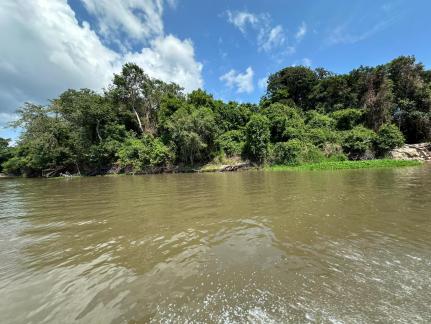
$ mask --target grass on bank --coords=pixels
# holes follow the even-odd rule
[[[375,160],[346,161],[329,161],[317,163],[309,163],[298,165],[290,166],[292,165],[278,165],[268,166],[263,169],[273,171],[291,171],[324,170],[352,169],[379,168],[388,168],[399,167],[416,166],[421,165],[423,162],[415,160],[402,160],[379,159]]]

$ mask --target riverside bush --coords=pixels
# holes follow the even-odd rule
[[[301,163],[312,162],[321,162],[324,158],[323,154],[317,147],[310,143],[304,142],[297,139],[293,139],[286,142],[280,142],[275,144],[273,150],[272,155],[272,161],[274,164],[287,165],[296,165]]]
[[[344,138],[342,142],[342,147],[344,151],[348,154],[349,158],[354,160],[361,159],[366,159],[369,155],[372,150],[374,142],[376,138],[376,133],[373,131],[362,126],[355,126],[352,130],[345,132]]]
[[[383,124],[377,132],[377,136],[375,140],[376,152],[382,156],[386,154],[391,150],[395,148],[400,147],[404,144],[404,137],[398,128],[398,127],[392,124]]]

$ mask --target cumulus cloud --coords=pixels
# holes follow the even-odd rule
[[[110,40],[114,35],[118,38],[120,31],[124,32],[128,37],[135,39],[147,39],[151,37],[158,36],[163,34],[163,23],[162,19],[163,9],[163,4],[162,0],[148,0],[144,1],[140,0],[81,0],[88,12],[96,18],[97,23],[100,33]]]
[[[141,52],[137,53],[128,53],[123,59],[128,62],[134,62],[142,67],[147,74],[151,76],[167,82],[174,82],[183,86],[187,92],[203,86],[203,81],[201,76],[202,64],[195,60],[194,49],[191,39],[182,41],[171,35],[152,40],[149,48],[143,48]]]
[[[227,86],[231,88],[236,88],[237,93],[250,93],[254,91],[254,87],[253,80],[254,72],[252,68],[248,67],[244,73],[239,73],[233,69],[228,72],[220,77],[219,79],[224,82]]]
[[[72,10],[65,1],[57,1],[51,0],[41,1],[5,0],[0,3],[0,43],[4,45],[0,54],[0,106],[1,112],[13,112],[22,101],[43,101],[56,95],[61,91],[71,87],[86,87],[99,89],[108,82],[115,67],[120,64],[121,56],[103,45],[96,34],[87,23],[79,25]]]
[[[122,25],[133,38],[136,33],[152,30],[157,37],[150,38],[145,46],[138,52],[117,52],[104,45],[98,33],[86,22],[79,23],[74,12],[66,0],[1,0],[0,5],[0,41],[3,45],[0,54],[0,125],[13,118],[14,110],[25,101],[32,101],[38,103],[46,103],[47,99],[56,97],[60,93],[69,88],[87,88],[99,90],[107,86],[112,78],[112,74],[119,71],[123,63],[132,61],[142,65],[146,72],[151,76],[169,82],[177,82],[188,91],[195,89],[203,85],[201,74],[202,64],[196,61],[193,45],[190,40],[181,40],[171,35],[159,34],[163,31],[162,27],[142,29],[138,26],[146,23],[145,19],[135,26],[132,19],[129,25],[122,21]],[[100,21],[109,21],[102,17]],[[145,1],[147,6],[152,1]],[[161,12],[161,8],[154,11]],[[90,6],[91,1],[87,0]]]

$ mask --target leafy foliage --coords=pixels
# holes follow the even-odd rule
[[[219,146],[221,151],[228,157],[239,156],[243,152],[244,146],[245,136],[243,132],[239,130],[232,130],[224,133],[218,137],[217,142]]]
[[[267,117],[260,114],[253,114],[250,119],[246,126],[245,154],[254,162],[263,163],[267,156],[269,147],[270,139],[270,123]]]
[[[13,155],[12,149],[9,145],[10,140],[8,139],[0,138],[0,172],[2,172],[3,171],[2,164],[11,158]]]
[[[348,154],[351,159],[355,160],[363,158],[368,158],[372,156],[366,156],[367,152],[371,154],[373,144],[376,138],[375,132],[362,126],[358,126],[346,132],[343,141],[342,146],[344,151]]]
[[[295,164],[325,160],[366,159],[384,155],[390,150],[404,143],[431,141],[431,73],[412,56],[401,56],[386,64],[373,67],[360,67],[346,74],[337,75],[322,68],[313,69],[302,66],[285,68],[269,76],[267,91],[258,104],[230,102],[226,103],[199,89],[185,95],[180,86],[151,78],[138,65],[131,63],[125,64],[120,73],[114,75],[112,84],[102,94],[86,89],[65,91],[45,106],[28,103],[18,110],[18,120],[12,125],[23,130],[15,147],[10,147],[7,140],[0,139],[0,172],[36,176],[52,172],[66,172],[90,175],[101,174],[118,167],[132,173],[140,173],[175,165],[201,165],[221,156],[236,159],[240,156],[258,164],[269,163]]]
[[[393,149],[402,146],[404,143],[404,137],[398,128],[398,127],[392,124],[385,124],[380,127],[377,133],[377,137],[375,141],[376,149],[379,155],[384,155]]]
[[[141,173],[152,167],[159,167],[168,165],[173,159],[172,153],[160,140],[149,135],[146,135],[142,138],[137,138],[132,136],[128,137],[118,151],[119,161],[120,165],[128,171],[126,172],[135,173]]]
[[[324,157],[323,153],[315,146],[313,144],[301,141],[297,139],[293,139],[286,142],[279,142],[274,145],[272,161],[274,164],[291,165],[297,165],[303,163],[307,163],[312,162],[314,163],[322,161]]]

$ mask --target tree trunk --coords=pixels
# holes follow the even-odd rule
[[[96,132],[100,143],[102,143],[102,138],[100,134],[99,129],[100,121],[98,120],[97,119]]]
[[[140,119],[139,115],[135,108],[133,108],[133,112],[134,112],[139,125],[139,127],[141,131],[141,133],[144,133],[144,129],[142,125],[142,123]]]

